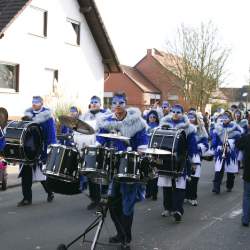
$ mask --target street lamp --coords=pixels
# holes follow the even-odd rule
[[[246,113],[248,110],[248,93],[246,92],[245,91],[242,95],[242,97],[246,97]]]

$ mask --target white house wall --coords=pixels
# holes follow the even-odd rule
[[[101,56],[84,17],[79,11],[79,6],[76,0],[32,0],[31,5],[48,11],[48,22],[47,37],[43,38],[29,34],[29,29],[32,22],[30,17],[29,6],[21,13],[9,27],[0,41],[0,61],[4,61],[12,63],[16,63],[20,65],[19,81],[19,93],[8,93],[0,92],[0,106],[6,107],[11,115],[15,116],[22,115],[23,111],[31,105],[31,99],[33,95],[39,95],[46,96],[46,100],[50,104],[52,100],[57,102],[78,105],[81,109],[86,110],[91,96],[97,95],[103,98],[104,85],[104,69]],[[66,43],[66,36],[65,31],[67,26],[66,17],[81,22],[81,29],[80,46],[73,46]],[[60,95],[56,97],[51,96],[51,92],[52,88],[51,83],[46,80],[46,73],[45,68],[57,69],[59,73],[59,83]]]

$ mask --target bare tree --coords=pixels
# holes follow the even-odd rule
[[[218,34],[217,30],[211,22],[207,24],[201,23],[200,28],[187,27],[182,24],[180,28],[178,28],[178,32],[176,40],[172,43],[168,40],[167,45],[167,52],[169,56],[169,69],[182,80],[181,87],[181,93],[189,104],[194,106],[199,109],[204,110],[206,104],[211,96],[212,92],[216,90],[224,80],[225,72],[225,64],[230,52],[230,50],[221,46],[217,38]]]

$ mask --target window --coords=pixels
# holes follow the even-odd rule
[[[0,61],[0,91],[3,92],[18,92],[19,90],[19,86],[18,82],[19,78],[19,65],[17,64],[15,64],[3,62]]]
[[[112,104],[112,97],[104,97],[104,107],[107,108],[111,108]]]
[[[45,68],[46,74],[46,80],[45,80],[49,85],[49,92],[55,95],[58,93],[58,70],[47,68]]]
[[[73,45],[80,45],[80,22],[72,20],[72,19],[67,18],[67,27],[65,31],[66,31],[66,43]]]
[[[29,26],[29,34],[36,35],[42,37],[47,37],[47,29],[48,13],[47,11],[34,6],[30,6],[29,11],[29,21],[30,19]]]

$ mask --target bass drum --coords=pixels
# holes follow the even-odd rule
[[[42,132],[40,126],[36,123],[28,121],[11,121],[7,124],[6,129],[5,138],[6,144],[3,151],[3,156],[7,162],[15,162],[32,163],[38,159],[42,151],[43,145],[43,141]]]
[[[170,151],[172,154],[164,155],[152,155],[152,162],[153,166],[157,168],[159,175],[176,177],[181,176],[185,167],[187,163],[187,143],[186,134],[184,130],[180,129],[156,129],[152,134],[150,139],[149,146],[151,148],[156,148]]]

